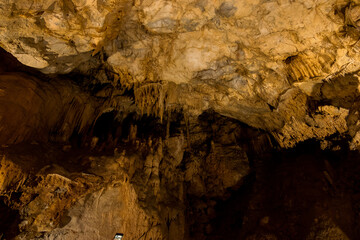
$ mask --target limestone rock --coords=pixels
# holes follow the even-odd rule
[[[18,143],[23,141],[52,139],[59,141],[68,141],[76,127],[80,132],[87,132],[98,112],[99,105],[86,94],[80,92],[76,86],[70,83],[62,82],[57,83],[54,81],[51,83],[44,82],[34,77],[18,73],[0,74],[0,101],[1,105],[0,110],[0,122],[3,127],[0,127],[0,144],[9,144]]]
[[[125,233],[125,237],[129,239],[137,239],[141,237],[145,239],[159,239],[163,238],[159,224],[146,214],[139,206],[137,202],[137,196],[134,190],[128,182],[114,187],[110,187],[88,195],[80,200],[70,209],[65,217],[68,219],[68,223],[62,228],[55,229],[44,236],[44,239],[110,239],[114,237],[117,232]]]
[[[318,220],[317,218],[316,221],[312,227],[312,228],[309,234],[306,238],[308,240],[314,239],[318,240],[327,239],[331,240],[334,239],[344,240],[348,240],[349,238],[341,229],[341,228],[334,223],[333,222],[329,217],[325,216],[321,216]]]
[[[270,131],[285,131],[289,128],[281,129],[289,118],[288,109],[279,106],[281,100],[288,96],[286,91],[298,89],[313,98],[318,87],[340,75],[353,74],[360,69],[358,54],[359,46],[358,5],[351,1],[274,1],[214,1],[192,0],[154,1],[143,0],[81,1],[69,0],[60,2],[45,0],[32,3],[25,1],[7,1],[0,4],[1,33],[0,38],[1,46],[26,65],[37,68],[46,73],[66,73],[77,71],[91,75],[96,66],[91,64],[97,61],[108,69],[106,74],[95,74],[96,81],[109,83],[116,89],[134,89],[137,93],[135,101],[140,110],[160,116],[171,106],[185,107],[195,117],[210,108],[223,115],[237,119],[251,126]],[[159,85],[162,90],[151,93],[149,85]],[[295,140],[299,141],[311,138],[311,134]],[[119,106],[118,99],[113,98],[114,105]],[[149,97],[149,102],[156,101],[158,105],[146,102]],[[141,91],[145,88],[149,88],[146,94]],[[290,108],[300,103],[295,101]],[[299,120],[303,117],[292,115]]]

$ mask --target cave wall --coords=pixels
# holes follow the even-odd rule
[[[209,227],[212,219],[216,216],[213,212],[217,201],[229,199],[231,190],[238,189],[250,172],[250,161],[248,156],[271,148],[269,136],[264,133],[250,128],[234,120],[228,119],[213,112],[204,113],[196,122],[191,120],[189,128],[185,123],[169,122],[176,126],[170,130],[167,137],[166,123],[161,124],[165,128],[161,136],[152,133],[130,132],[128,138],[123,139],[115,146],[109,145],[104,148],[102,144],[79,148],[64,143],[55,145],[49,142],[35,142],[10,145],[1,148],[0,191],[4,205],[18,211],[15,226],[17,239],[37,238],[44,239],[109,239],[117,232],[124,232],[127,239],[206,239],[211,233]],[[134,119],[132,123],[140,132],[143,124],[148,125],[149,118],[144,122]],[[184,115],[172,113],[173,120],[181,121]],[[5,237],[13,236],[11,230],[4,230]],[[153,117],[153,121],[160,123],[160,119]],[[190,134],[186,138],[186,130]]]
[[[57,81],[45,82],[29,75],[18,73],[4,73],[0,75],[0,87],[1,91],[0,100],[1,107],[0,112],[1,118],[0,143],[3,144],[10,144],[19,143],[25,141],[43,141],[50,140],[66,142],[75,131],[85,134],[90,128],[99,111],[99,105],[86,94],[81,91],[74,85],[69,82],[61,81]]]
[[[262,0],[255,1],[189,0],[158,1],[142,0],[111,0],[17,1],[0,1],[0,43],[1,49],[0,84],[0,198],[5,218],[12,212],[16,217],[10,219],[9,230],[2,230],[7,238],[16,236],[20,239],[77,239],[86,238],[109,239],[118,231],[126,232],[128,239],[208,239],[216,230],[213,223],[219,215],[217,211],[218,204],[231,198],[232,194],[246,185],[256,170],[259,158],[314,139],[324,151],[336,151],[342,149],[358,150],[360,145],[359,122],[359,24],[360,8],[358,2],[347,0],[318,1]]]

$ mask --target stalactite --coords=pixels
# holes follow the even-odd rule
[[[188,112],[186,111],[184,111],[184,117],[186,128],[186,133],[187,143],[187,147],[189,151],[191,150],[190,139],[189,121],[189,119]]]
[[[137,132],[137,125],[132,125],[130,126],[129,141],[133,144],[135,144]]]
[[[166,100],[167,86],[159,82],[154,83],[148,83],[134,88],[135,101],[136,105],[140,108],[141,114],[153,115],[160,118],[162,123],[164,113],[166,106]]]
[[[132,75],[127,70],[114,66],[113,69],[114,70],[112,73],[114,78],[112,83],[115,88],[117,89],[121,88],[122,92],[123,91],[131,89],[134,85],[134,79]]]
[[[171,116],[171,110],[168,109],[167,112],[168,112],[167,121],[166,135],[166,139],[168,139],[170,135],[170,130]]]
[[[295,56],[288,57],[285,61],[287,69],[288,74],[292,82],[300,82],[321,77],[327,76],[331,71],[332,64],[333,64],[335,59],[335,55],[330,53],[324,54],[319,54],[317,55],[313,53],[308,52],[306,53],[301,53]]]

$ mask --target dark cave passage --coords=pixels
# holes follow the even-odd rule
[[[0,196],[0,239],[14,239],[19,233],[18,225],[21,221],[20,216],[18,211],[14,210],[12,210],[9,206],[4,203],[4,198]]]
[[[118,233],[126,240],[360,240],[360,2],[353,0],[265,0],[259,1],[211,0],[107,0],[75,0],[54,1],[2,0],[0,8],[0,240],[44,239],[49,240],[110,240]]]
[[[234,191],[226,201],[219,201],[215,208],[218,214],[212,221],[212,231],[208,239],[271,239],[286,240],[319,239],[315,236],[330,239],[360,239],[360,224],[359,220],[360,210],[360,167],[358,163],[360,157],[359,153],[345,150],[333,151],[321,151],[319,142],[308,141],[293,149],[277,152],[254,160],[253,177],[249,176],[248,181],[238,190]]]
[[[93,136],[99,138],[99,143],[102,143],[114,138],[117,136],[121,135],[121,126],[119,122],[115,120],[116,114],[115,110],[103,113],[97,120],[93,128]]]
[[[187,225],[189,232],[188,239],[207,239],[211,240],[230,239],[268,239],[287,240],[316,239],[315,236],[337,236],[329,239],[359,239],[360,233],[360,223],[359,219],[360,209],[360,167],[358,163],[360,153],[349,151],[343,145],[340,151],[321,150],[319,141],[307,141],[292,149],[284,150],[271,150],[249,155],[252,163],[251,170],[238,187],[227,189],[221,197],[195,196],[191,193],[187,193],[188,204],[185,212],[188,216]],[[33,151],[37,152],[38,158],[42,159],[42,154],[49,155],[58,155],[57,160],[48,164],[58,164],[68,171],[80,170],[86,173],[91,163],[84,165],[83,160],[88,161],[84,152],[78,153],[72,150],[64,153],[60,149],[56,150],[56,146],[38,151],[39,146],[29,146],[27,156],[31,155]],[[18,234],[19,214],[15,211],[11,210],[7,205],[1,204],[1,219],[8,219],[0,223],[3,228],[1,232],[5,233],[8,239]],[[212,151],[208,145],[210,140],[202,138],[196,148],[186,153],[185,161],[177,167],[183,171],[188,168],[186,160],[192,154],[199,155],[203,151]],[[113,113],[109,112],[99,119],[95,134],[110,133],[113,119]],[[224,125],[220,123],[223,127],[207,133],[213,138],[221,139],[221,133],[228,134],[224,129]],[[137,152],[132,144],[125,145],[129,151]],[[133,181],[134,185],[144,174],[139,173]],[[245,138],[252,131],[243,129]],[[108,135],[95,135],[104,139]],[[212,181],[208,178],[204,180],[207,184]],[[143,188],[139,188],[139,194],[143,194]],[[20,153],[14,149],[13,156]],[[346,140],[337,143],[346,145]],[[208,176],[213,179],[221,176]],[[99,164],[106,160],[100,158]],[[143,164],[141,158],[137,165]],[[32,164],[36,166],[36,158]],[[102,124],[109,124],[104,128]],[[67,159],[66,165],[63,159]],[[11,151],[11,146],[7,151]]]

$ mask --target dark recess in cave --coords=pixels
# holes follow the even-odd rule
[[[98,137],[99,139],[99,143],[102,143],[110,140],[114,140],[117,136],[121,134],[121,127],[119,122],[115,119],[116,115],[116,111],[109,111],[111,112],[106,112],[101,115],[97,120],[94,126],[93,131],[93,136]],[[117,132],[120,131],[120,134]]]
[[[12,239],[19,234],[18,224],[20,223],[20,216],[18,212],[19,211],[13,210],[4,203],[4,197],[0,197],[0,239]]]
[[[187,129],[185,116],[181,109],[165,115],[162,123],[158,117],[113,111],[103,113],[95,122],[92,130],[88,131],[89,136],[83,136],[74,131],[70,139],[71,144],[84,152],[84,140],[96,136],[99,140],[98,145],[108,146],[108,150],[100,147],[98,155],[105,154],[105,149],[112,154],[116,143],[125,144],[130,133],[131,125],[137,126],[137,139],[144,140],[176,136],[190,131],[191,148],[186,148],[183,159],[178,168],[185,172],[187,162],[193,154],[203,158],[211,152],[213,143],[225,146],[240,146],[247,154],[251,171],[236,187],[228,189],[222,198],[199,197],[188,194],[187,199],[188,209],[185,210],[189,221],[189,235],[195,239],[198,235],[205,236],[205,239],[245,239],[252,235],[256,239],[268,239],[263,236],[275,236],[279,239],[305,239],[312,230],[314,219],[323,216],[327,217],[351,239],[360,239],[360,174],[359,153],[349,151],[347,136],[333,135],[327,138],[335,145],[339,146],[339,151],[321,150],[318,141],[310,140],[299,144],[294,149],[280,150],[274,139],[263,131],[252,128],[236,120],[221,116],[213,111],[208,111],[199,116],[193,129]],[[19,232],[20,214],[10,208],[11,204],[0,198],[0,231],[5,239],[13,239]],[[0,72],[20,71],[45,79],[49,77],[31,68],[26,67],[0,48],[3,63],[0,68]],[[341,107],[348,107],[347,103],[356,101],[359,95],[356,87],[352,95],[347,96],[351,100],[340,97],[326,99],[308,98],[307,103],[311,114],[320,106],[330,104]],[[87,164],[83,164],[81,156],[73,162],[60,162],[71,158],[74,152],[68,152],[54,161],[50,158],[40,164],[35,162],[31,164],[39,168],[43,165],[56,163],[66,168],[86,171]],[[107,84],[94,83],[89,85],[86,76],[73,73],[65,76],[80,86],[86,86],[85,90],[94,95],[98,92],[111,86]],[[353,88],[355,80],[345,76],[324,84],[318,89],[320,93],[325,91],[332,92],[342,87],[341,83],[347,80],[349,88]],[[196,212],[196,204],[203,201],[207,204],[212,201],[216,202],[213,215]],[[134,98],[133,88],[123,91],[122,96]],[[21,192],[12,192],[13,203],[21,197]],[[37,154],[45,154],[46,150],[30,146],[31,151],[40,150]],[[284,61],[288,64],[297,57],[291,56]],[[61,224],[70,222],[65,216]],[[128,143],[130,151],[135,147]],[[118,119],[119,115],[124,115],[122,120]],[[166,132],[169,120],[169,133]],[[30,162],[22,165],[30,166]],[[48,152],[47,157],[53,153]]]
[[[253,175],[249,175],[248,179],[241,188],[231,193],[231,197],[224,201],[218,201],[216,208],[217,216],[212,221],[212,231],[208,239],[218,240],[223,239],[290,239],[299,240],[306,239],[311,232],[319,234],[323,231],[335,231],[331,228],[338,227],[350,239],[360,239],[360,196],[360,167],[358,163],[359,153],[346,150],[347,141],[342,140],[338,143],[343,145],[340,151],[321,150],[319,142],[311,140],[300,144],[292,149],[277,151],[266,157],[254,159]],[[321,221],[324,216],[334,225],[324,229],[320,226],[314,229],[314,221]]]

